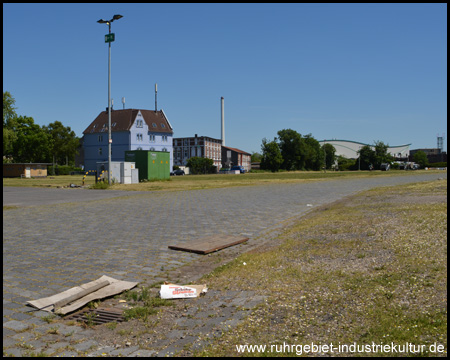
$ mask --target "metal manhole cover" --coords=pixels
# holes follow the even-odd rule
[[[89,309],[69,316],[64,319],[69,320],[82,321],[87,323],[91,322],[95,325],[103,324],[110,322],[124,322],[123,312],[122,310],[114,309]]]

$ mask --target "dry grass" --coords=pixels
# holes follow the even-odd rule
[[[269,296],[268,300],[254,311],[243,323],[216,340],[212,345],[196,355],[205,356],[238,356],[235,345],[242,344],[334,344],[403,344],[430,345],[435,343],[447,346],[447,182],[443,180],[432,182],[373,190],[312,212],[283,234],[278,245],[245,254],[207,276],[204,280],[210,288],[254,290]],[[283,356],[296,354],[266,352],[258,355]],[[371,356],[393,355],[388,353],[366,353],[358,355]],[[332,354],[337,357],[354,354]],[[425,351],[422,355],[435,355]]]
[[[35,187],[55,187],[68,186],[71,184],[80,185],[81,187],[83,180],[83,175],[60,175],[58,176],[49,176],[45,178],[3,178],[3,186]],[[85,185],[90,185],[94,184],[95,180],[94,176],[87,176],[85,179]]]
[[[259,172],[235,175],[227,174],[173,176],[165,180],[143,182],[138,184],[114,184],[108,188],[112,190],[141,191],[177,191],[232,187],[235,186],[250,186],[270,184],[295,183],[309,181],[316,181],[343,178],[378,177],[411,175],[411,171],[397,171],[393,170],[388,172],[375,171],[371,172],[367,171],[318,172],[310,171],[299,171],[274,173],[268,172]],[[50,176],[46,178],[25,179],[15,178],[3,178],[3,186],[51,187],[69,186],[71,184],[82,185],[83,175],[75,175],[73,176]],[[95,180],[94,176],[86,176],[85,185],[93,185]],[[414,172],[415,174],[424,173],[426,170],[419,170]],[[428,170],[427,173],[434,172],[439,172],[439,170]]]

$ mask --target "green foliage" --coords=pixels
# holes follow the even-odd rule
[[[389,163],[393,161],[393,157],[388,152],[388,148],[389,146],[381,141],[376,141],[374,146],[375,156],[375,163],[374,165],[376,169],[380,169],[380,165],[383,163]]]
[[[310,134],[304,136],[305,162],[305,169],[310,170],[319,171],[324,164],[324,153],[318,141]]]
[[[261,162],[262,160],[262,155],[256,152],[253,152],[251,156],[251,162]]]
[[[428,166],[428,159],[426,154],[424,151],[418,150],[413,156],[413,161],[420,165],[421,168]]]
[[[360,159],[360,170],[368,170],[370,165],[373,165],[374,169],[380,169],[380,165],[383,163],[390,163],[393,161],[393,157],[388,153],[388,145],[383,143],[382,141],[376,141],[373,147],[374,149],[369,145],[363,146],[358,152]],[[358,165],[358,159],[356,164]]]
[[[55,163],[64,164],[68,165],[69,163],[73,164],[79,143],[79,139],[77,138],[75,132],[69,127],[65,127],[60,121],[56,121],[46,126],[44,126],[43,129],[50,137],[52,140],[51,152],[53,159]]]
[[[12,155],[12,146],[16,139],[16,136],[14,130],[17,116],[14,105],[15,104],[15,100],[8,91],[3,92],[3,155]]]
[[[214,163],[212,159],[199,157],[191,157],[187,162],[187,167],[189,167],[191,175],[192,174],[208,174],[215,173],[216,171],[216,166],[214,166]]]
[[[332,165],[334,165],[336,161],[336,154],[335,156],[336,150],[333,145],[329,144],[324,144],[322,147],[321,151],[325,153],[325,165],[327,169],[331,169]]]
[[[98,182],[92,185],[91,185],[90,189],[108,189],[109,187],[109,183],[106,181],[98,181]]]
[[[70,175],[71,172],[81,172],[82,170],[83,169],[74,166],[68,165],[58,165],[52,166],[54,165],[49,165],[48,167],[47,165],[47,170],[48,174],[63,175]]]
[[[369,145],[365,145],[358,151],[359,157],[356,162],[356,165],[360,167],[361,170],[369,170],[369,166],[374,164],[375,162],[375,152]]]
[[[331,168],[335,161],[335,148],[330,144],[321,147],[319,142],[310,134],[303,136],[294,130],[290,129],[284,129],[277,132],[279,137],[270,142],[263,138],[261,169],[268,169],[274,171],[285,170],[289,171],[294,170],[310,170],[319,171],[325,164],[325,156],[327,156],[328,165],[327,167]]]
[[[15,162],[49,162],[51,157],[50,149],[52,145],[52,141],[47,133],[37,124],[35,124],[32,117],[22,116],[18,116],[16,119],[16,127],[13,129],[16,135],[16,138],[12,145],[12,154]]]
[[[262,170],[269,170],[273,172],[278,172],[283,162],[283,158],[279,146],[275,140],[270,142],[269,143],[265,137],[262,141],[262,157],[260,166]]]
[[[277,132],[279,141],[278,145],[281,151],[281,155],[283,159],[282,168],[286,170],[300,170],[305,168],[306,153],[305,144],[302,140],[302,136],[294,130],[290,129],[285,129]]]
[[[435,162],[437,163],[432,163],[427,166],[429,167],[447,167],[447,162]]]
[[[7,158],[9,162],[51,162],[54,160],[58,163],[69,163],[73,164],[76,152],[79,145],[79,140],[74,132],[69,127],[65,127],[58,121],[42,127],[34,123],[33,117],[23,116],[18,116],[15,110],[15,100],[8,91],[3,93],[3,156]]]

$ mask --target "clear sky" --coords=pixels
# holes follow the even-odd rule
[[[32,116],[37,124],[46,125],[57,120],[70,127],[81,137],[84,130],[108,104],[108,45],[103,41],[109,27],[96,21],[122,14],[123,18],[111,24],[115,39],[112,45],[111,95],[115,109],[123,109],[121,99],[125,96],[126,108],[155,109],[154,84],[158,83],[158,109],[163,109],[174,128],[174,137],[201,135],[217,138],[221,136],[221,117],[220,98],[224,96],[226,145],[250,152],[260,152],[263,137],[272,140],[281,129],[293,129],[303,135],[311,133],[316,140],[341,139],[371,144],[379,140],[392,146],[411,144],[411,148],[436,148],[438,135],[445,134],[444,151],[447,146],[447,4],[124,4],[3,4],[3,91],[9,91],[15,99],[18,115]]]

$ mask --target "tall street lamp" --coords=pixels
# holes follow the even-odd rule
[[[122,15],[114,15],[112,19],[106,20],[101,19],[96,22],[103,24],[107,24],[109,28],[109,33],[105,37],[105,41],[109,44],[108,67],[108,182],[111,186],[111,146],[112,142],[111,135],[111,86],[110,82],[111,78],[111,44],[114,40],[114,33],[111,33],[111,23],[115,20],[117,20],[123,17]]]

